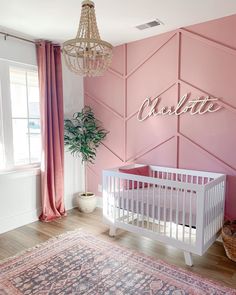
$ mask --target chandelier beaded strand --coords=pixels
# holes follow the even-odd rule
[[[102,76],[109,66],[110,66],[112,58],[112,45],[105,41],[101,40],[99,32],[97,25],[95,11],[93,2],[89,0],[82,1],[82,7],[79,27],[76,38],[67,41],[63,43],[62,51],[67,65],[70,70],[80,75],[92,77],[93,76]]]

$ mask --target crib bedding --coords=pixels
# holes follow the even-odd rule
[[[169,221],[180,224],[184,224],[187,226],[196,226],[196,192],[185,191],[179,190],[171,190],[165,187],[157,186],[159,187],[154,187],[138,189],[124,189],[120,191],[114,193],[115,200],[119,201],[117,204],[121,210],[126,210],[138,214],[143,215],[152,219],[169,222]]]

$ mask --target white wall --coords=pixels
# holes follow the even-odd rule
[[[65,118],[71,118],[74,113],[81,110],[83,106],[83,99],[84,95],[83,84],[83,80],[80,76],[76,75],[68,70],[62,58],[63,74],[63,81],[64,103],[64,110]],[[76,195],[83,190],[84,186],[84,170],[80,159],[73,157],[69,152],[65,152],[65,202],[67,210],[76,206],[75,199]]]
[[[41,210],[40,197],[40,176],[39,171],[35,170],[31,171],[17,172],[6,174],[0,174],[0,233],[2,233],[29,223],[37,220]],[[74,207],[74,198],[77,193],[83,190],[84,175],[84,171],[78,159],[74,159],[69,153],[65,153],[65,204],[67,210]],[[35,48],[34,44],[31,44],[8,37],[6,42],[0,35],[0,58],[27,64],[37,65]],[[63,62],[64,105],[66,117],[81,109],[83,102],[83,79],[69,72],[65,67]]]
[[[39,173],[36,169],[35,171],[28,171],[14,173],[10,173],[5,175],[0,175],[0,233],[4,232],[37,220],[41,210],[40,197],[40,177]]]

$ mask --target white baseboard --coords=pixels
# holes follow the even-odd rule
[[[5,217],[4,218],[0,218],[0,234],[17,228],[33,222],[37,221],[39,216],[41,212],[41,208],[39,208],[34,210],[26,212],[23,212],[18,215]]]
[[[17,215],[4,217],[5,218],[0,218],[0,234],[10,231],[33,222],[38,221],[38,218],[41,212],[41,208],[39,208],[34,210],[26,212],[23,212]],[[99,208],[103,208],[103,200],[101,197],[97,197],[97,207]],[[70,202],[67,202],[67,206],[66,209],[68,210],[77,207]]]

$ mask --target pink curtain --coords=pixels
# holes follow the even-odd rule
[[[43,221],[50,221],[62,216],[65,215],[64,196],[64,124],[62,75],[61,54],[61,50],[59,46],[46,41],[39,41],[36,45],[38,65],[41,107],[41,121],[42,143],[41,181],[41,189],[42,213],[39,218]]]

